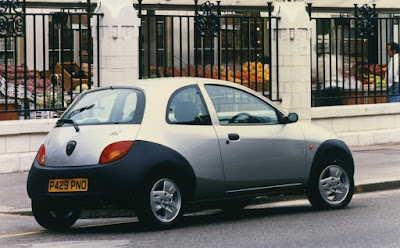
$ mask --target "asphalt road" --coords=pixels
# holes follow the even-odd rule
[[[85,247],[218,247],[400,247],[400,217],[399,212],[400,190],[392,190],[372,193],[360,194],[355,195],[353,201],[346,209],[333,211],[314,211],[308,202],[304,200],[252,206],[233,216],[227,216],[218,211],[210,211],[198,213],[185,217],[185,223],[180,228],[164,231],[151,231],[142,228],[135,218],[97,219],[79,220],[70,231],[62,233],[49,232],[41,228],[31,216],[0,215],[0,247],[28,247],[32,248],[57,247],[72,247],[76,248]]]

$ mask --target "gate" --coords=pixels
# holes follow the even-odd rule
[[[72,6],[64,7],[62,3],[56,3],[41,11],[35,11],[33,3],[17,0],[0,1],[0,3],[0,120],[47,118],[58,117],[82,90],[93,87],[93,77],[97,76],[97,86],[99,82],[99,71],[93,71],[92,67],[93,59],[93,42],[91,30],[91,17],[99,19],[100,15],[92,13],[92,5],[89,0],[85,3]],[[43,7],[47,3],[42,3]]]
[[[139,33],[140,37],[139,46],[139,72],[140,78],[175,77],[200,77],[227,80],[249,87],[274,100],[279,100],[279,69],[276,65],[278,64],[278,44],[271,39],[273,22],[272,11],[272,4],[268,3],[265,9],[269,16],[261,18],[259,9],[258,14],[251,16],[230,11],[222,7],[219,0],[216,5],[207,1],[199,6],[197,0],[190,11],[179,12],[171,10],[163,11],[146,10],[142,9],[142,1],[139,0],[138,9],[142,23]],[[179,14],[171,15],[171,11]],[[277,31],[277,21],[275,23]]]
[[[386,49],[389,42],[400,42],[399,17],[393,14],[379,15],[375,5],[371,7],[365,5],[361,6],[355,5],[353,13],[342,13],[336,17],[311,17],[315,30],[312,41],[312,106],[324,106],[350,104],[360,104],[385,103],[389,90],[389,85],[385,76],[390,58]]]

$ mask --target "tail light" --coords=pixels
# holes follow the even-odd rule
[[[103,151],[100,157],[99,164],[103,164],[115,161],[125,156],[133,145],[134,141],[121,141],[119,142],[113,143],[107,146]]]
[[[45,166],[46,150],[44,145],[43,143],[39,149],[37,157],[37,161],[39,165]]]

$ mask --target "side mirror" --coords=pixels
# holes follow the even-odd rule
[[[289,113],[288,117],[286,118],[288,118],[288,122],[290,123],[294,123],[298,121],[298,115],[295,113]]]
[[[298,115],[295,113],[289,113],[289,115],[283,118],[281,122],[282,124],[293,123],[297,122],[298,120]]]

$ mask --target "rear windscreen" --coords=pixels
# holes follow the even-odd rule
[[[109,88],[90,92],[79,97],[75,103],[70,106],[64,114],[61,119],[72,119],[78,124],[101,124],[112,123],[116,124],[123,123],[129,123],[140,124],[143,116],[144,106],[144,95],[141,91],[132,89],[113,89]]]

